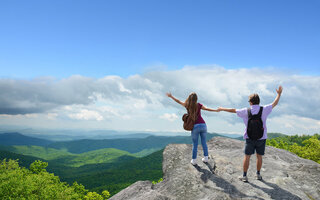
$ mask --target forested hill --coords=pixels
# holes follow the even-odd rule
[[[318,134],[314,134],[313,136],[309,135],[304,135],[300,136],[296,135],[292,136],[287,136],[279,137],[268,140],[267,141],[267,145],[272,146],[278,148],[284,149],[293,153],[303,158],[312,160],[319,163],[320,165],[320,135]]]
[[[28,136],[15,132],[11,133],[4,133],[0,134],[0,145],[29,145],[46,146],[48,145],[53,142],[48,140],[36,138]]]
[[[144,157],[135,159],[120,163],[117,165],[105,167],[105,169],[99,169],[98,170],[99,166],[92,168],[94,166],[84,166],[89,168],[83,169],[82,173],[65,175],[62,180],[67,182],[71,184],[75,181],[82,184],[86,186],[87,189],[100,193],[104,190],[108,190],[112,195],[115,194],[138,180],[143,180],[156,181],[160,179],[163,175],[162,170],[163,150],[161,150]]]
[[[31,163],[32,163],[36,160],[39,160],[44,161],[46,160],[37,157],[25,155],[23,155],[12,152],[1,150],[0,151],[0,161],[5,159],[7,160],[11,159],[14,160],[18,160],[19,165],[23,167],[29,167]]]
[[[160,149],[164,148],[167,144],[173,143],[182,144],[180,143],[190,144],[192,140],[190,134],[186,134],[189,136],[174,136],[170,137],[164,136],[150,136],[146,138],[138,138],[116,139],[94,140],[90,140],[88,139],[72,141],[62,142],[56,142],[47,146],[56,149],[65,149],[72,153],[81,153],[94,150],[105,148],[114,148],[130,152],[131,153],[136,153],[141,151],[145,149]],[[218,134],[207,134],[207,140],[212,139],[210,138],[217,136],[221,136]]]

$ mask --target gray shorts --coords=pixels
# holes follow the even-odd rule
[[[260,140],[256,140],[246,139],[246,141],[244,153],[247,155],[251,155],[255,153],[256,150],[256,153],[260,155],[264,155],[265,151],[266,141],[266,139]]]

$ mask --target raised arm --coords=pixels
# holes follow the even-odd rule
[[[183,102],[176,98],[170,93],[166,93],[167,96],[171,98],[178,103],[185,107],[186,103],[185,105],[185,102]]]
[[[201,109],[203,110],[215,112],[221,112],[217,109],[214,109],[208,108],[202,105]]]
[[[278,103],[280,99],[281,94],[283,89],[282,86],[280,86],[278,87],[280,88],[276,89],[277,95],[275,99],[272,104],[272,108],[274,108]]]
[[[234,108],[227,108],[219,107],[218,110],[220,111],[224,111],[232,113],[236,113],[236,109]]]

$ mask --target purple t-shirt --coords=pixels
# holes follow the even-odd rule
[[[267,139],[267,130],[266,121],[268,116],[272,111],[272,104],[268,104],[270,105],[263,106],[263,111],[261,117],[263,122],[264,132],[263,137],[259,140],[266,139]],[[239,117],[242,118],[245,125],[245,132],[243,137],[244,139],[248,139],[247,133],[247,129],[248,117],[247,108],[244,108],[240,109],[236,109],[236,112]],[[258,113],[260,108],[260,105],[252,105],[251,107],[251,111],[252,115],[254,115]]]
[[[195,123],[196,124],[198,124],[205,123],[205,122],[202,117],[201,114],[201,109],[203,105],[199,103],[198,104],[198,117]]]

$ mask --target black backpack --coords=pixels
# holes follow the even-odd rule
[[[248,115],[247,133],[248,137],[253,140],[257,140],[263,137],[264,130],[263,125],[262,119],[261,119],[263,108],[264,107],[260,107],[258,114],[254,115],[252,115],[251,110],[250,108],[247,109]]]

